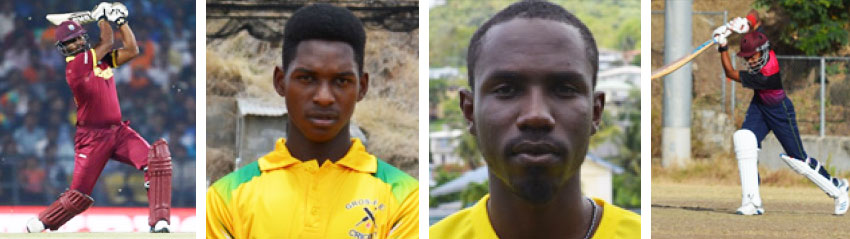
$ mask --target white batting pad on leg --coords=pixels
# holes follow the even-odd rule
[[[796,172],[806,177],[824,191],[828,195],[833,198],[839,197],[843,192],[838,188],[839,180],[834,178],[829,175],[820,162],[812,158],[808,158],[804,160],[799,160],[784,154],[780,154],[780,158]]]
[[[834,199],[835,203],[835,209],[834,214],[839,215],[843,215],[847,212],[850,207],[850,198],[848,198],[848,187],[850,187],[847,179],[840,179],[838,188],[841,193],[839,196]]]
[[[733,141],[735,149],[736,157],[738,161],[738,165],[742,188],[742,207],[747,206],[747,204],[753,204],[754,207],[760,208],[762,204],[759,193],[758,171],[757,166],[758,145],[756,137],[751,130],[742,129],[735,132],[733,136]]]

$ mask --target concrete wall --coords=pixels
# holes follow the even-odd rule
[[[237,128],[237,153],[240,160],[237,163],[236,167],[240,168],[255,161],[273,150],[277,140],[286,137],[286,127],[288,119],[288,115],[278,116],[270,116],[249,115],[241,117],[242,129]]]
[[[813,157],[822,162],[830,168],[834,168],[836,170],[845,172],[850,169],[850,137],[844,136],[828,136],[821,138],[814,135],[803,135],[802,139],[804,147],[809,157]],[[759,152],[759,165],[772,169],[791,169],[779,158],[779,154],[784,152],[779,142],[771,132],[762,143],[762,148]]]

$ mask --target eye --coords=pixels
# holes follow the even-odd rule
[[[294,79],[300,82],[305,83],[312,83],[316,80],[315,79],[313,76],[304,74],[302,75],[296,75]]]
[[[344,86],[351,82],[352,82],[352,80],[347,78],[343,78],[339,77],[340,78],[335,78],[333,82],[337,85],[340,86]]]
[[[502,98],[508,98],[513,96],[517,94],[518,90],[514,85],[510,84],[501,84],[492,90],[492,93],[496,95],[497,97]]]
[[[578,89],[575,86],[567,84],[558,84],[553,87],[553,91],[557,96],[566,97],[572,96],[578,93]]]

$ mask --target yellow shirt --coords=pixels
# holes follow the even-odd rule
[[[453,214],[430,227],[429,232],[429,237],[433,239],[461,239],[482,238],[493,239],[498,238],[490,222],[487,210],[487,201],[489,198],[489,193],[473,206]],[[605,202],[604,200],[594,198],[595,202],[604,209],[602,217],[599,225],[592,237],[599,239],[613,239],[640,238],[640,216],[634,213]]]
[[[207,238],[369,238],[377,239],[392,238],[418,238],[418,182],[412,177],[369,154],[359,140],[352,138],[352,145],[346,155],[335,163],[328,161],[319,166],[316,160],[301,161],[291,156],[286,147],[284,138],[276,142],[275,150],[262,157],[257,161],[231,173],[214,183],[207,191],[206,228]]]

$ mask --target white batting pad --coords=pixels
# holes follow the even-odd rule
[[[757,165],[758,146],[756,137],[751,130],[742,129],[735,132],[733,136],[733,141],[737,159],[742,188],[742,206],[752,203],[757,207],[761,207],[762,204],[759,192],[758,172]]]

